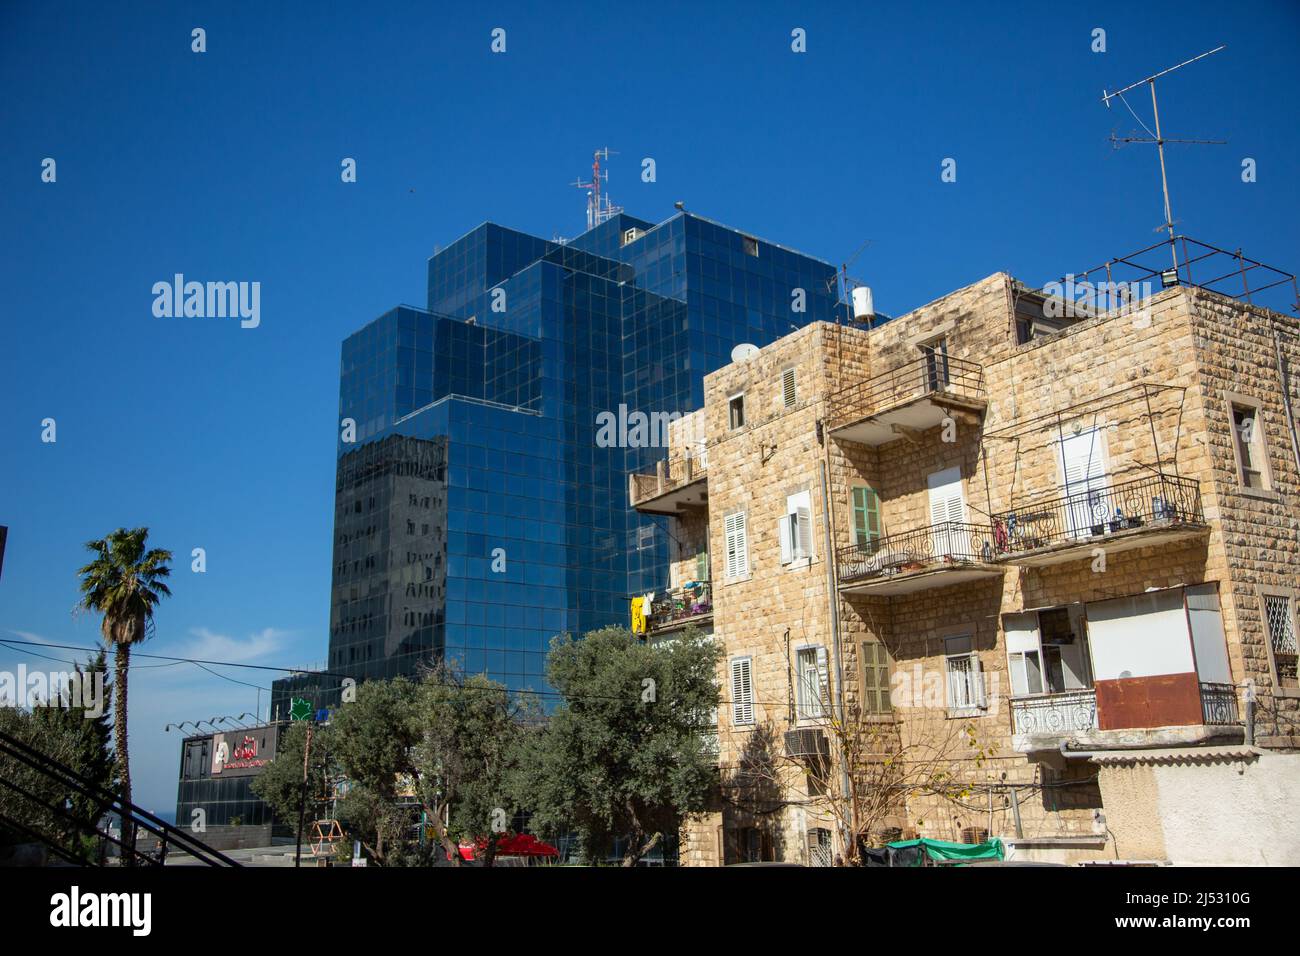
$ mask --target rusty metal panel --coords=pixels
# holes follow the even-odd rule
[[[1098,681],[1096,685],[1098,724],[1100,730],[1114,730],[1171,726],[1199,725],[1203,722],[1198,675],[1186,673]]]

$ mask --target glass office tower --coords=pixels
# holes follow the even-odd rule
[[[329,673],[362,679],[415,673],[420,663],[442,658],[518,689],[544,689],[545,654],[552,636],[628,622],[628,596],[666,586],[670,542],[660,522],[629,510],[626,475],[665,456],[663,447],[603,447],[596,441],[600,412],[686,413],[703,404],[703,375],[728,363],[733,346],[748,341],[761,347],[812,321],[835,319],[835,269],[826,263],[685,212],[656,225],[621,213],[566,244],[545,240],[486,222],[429,259],[427,309],[397,307],[349,337],[342,348],[339,418],[355,422],[355,440],[338,445]],[[333,705],[336,679],[298,677],[276,682],[272,705],[284,712],[288,696],[308,696],[316,707]]]

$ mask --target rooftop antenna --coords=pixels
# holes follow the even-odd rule
[[[1163,138],[1161,129],[1156,92],[1155,80],[1227,48],[1225,44],[1131,84],[1115,92],[1103,91],[1103,102],[1109,110],[1113,98],[1118,97],[1148,133],[1149,137],[1117,137],[1112,133],[1111,140],[1116,149],[1121,144],[1134,142],[1155,143],[1158,148],[1164,204],[1164,228],[1168,231],[1175,277],[1179,269],[1175,240],[1174,223],[1168,189],[1164,148],[1165,143],[1224,144],[1223,140],[1188,140]],[[1123,94],[1145,83],[1150,89],[1153,107],[1155,129],[1154,133],[1144,125],[1124,99]]]
[[[570,185],[587,190],[587,228],[590,229],[604,222],[623,211],[622,207],[612,205],[607,195],[602,195],[602,182],[608,182],[608,170],[601,171],[601,159],[608,161],[609,155],[618,155],[617,151],[612,151],[607,147],[594,151],[591,181],[585,182],[580,179]]]
[[[853,314],[852,289],[849,283],[858,281],[849,277],[849,267],[855,263],[871,243],[871,239],[867,239],[849,259],[840,264],[840,271],[832,274],[826,279],[826,291],[833,294],[838,293],[844,301],[845,310],[849,317],[849,324],[853,325]],[[835,324],[840,325],[840,310],[835,310]]]

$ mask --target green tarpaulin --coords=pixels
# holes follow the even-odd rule
[[[928,855],[929,859],[936,861],[997,859],[1004,860],[1004,848],[1000,840],[994,839],[978,844],[965,844],[929,839],[891,842],[887,846],[892,850],[903,850],[916,849],[918,853],[918,866],[920,853]]]

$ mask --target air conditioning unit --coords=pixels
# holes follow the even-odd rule
[[[824,732],[816,728],[802,728],[786,731],[784,735],[785,748],[787,756],[794,759],[825,758],[829,756],[830,751],[829,742]]]

